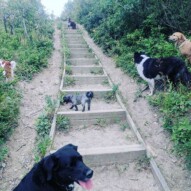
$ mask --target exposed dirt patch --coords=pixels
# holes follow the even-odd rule
[[[138,99],[137,102],[134,102],[135,97],[135,93],[136,93],[138,89],[138,85],[127,75],[119,68],[115,68],[115,63],[113,59],[103,54],[101,49],[97,46],[89,36],[87,32],[80,26],[83,31],[84,38],[96,54],[102,63],[104,68],[111,78],[114,84],[120,84],[119,89],[123,97],[127,102],[126,106],[138,128],[147,145],[149,149],[152,153],[155,158],[157,163],[166,179],[171,190],[176,191],[184,190],[185,191],[191,191],[191,183],[190,179],[191,175],[185,168],[182,160],[176,157],[172,152],[172,145],[169,134],[164,130],[161,125],[159,116],[155,113],[149,105],[147,100],[143,98]],[[127,62],[128,65],[128,59]]]
[[[49,67],[39,74],[35,76],[33,80],[29,83],[25,82],[20,82],[19,85],[23,96],[21,105],[20,109],[20,113],[19,126],[18,126],[8,142],[8,146],[10,151],[9,156],[6,161],[6,166],[2,173],[2,177],[0,180],[0,191],[9,191],[19,182],[23,175],[30,170],[34,163],[34,152],[33,152],[36,135],[35,126],[35,122],[37,118],[42,111],[44,107],[45,103],[45,96],[50,96],[55,99],[57,97],[60,83],[61,66],[62,58],[60,51],[61,47],[60,40],[60,32],[55,26],[54,41],[54,47],[55,49],[49,61]]]
[[[116,146],[132,144],[138,144],[138,142],[133,132],[129,129],[122,131],[120,124],[116,124],[108,125],[104,123],[102,126],[96,125],[87,126],[75,127],[72,128],[69,133],[65,133],[61,130],[56,132],[53,149],[57,149],[64,145],[68,144],[72,139],[72,144],[76,145],[80,148],[108,147],[112,146]]]
[[[144,169],[136,163],[129,163],[131,164],[119,165],[114,165],[103,167],[98,167],[94,169],[94,178],[93,184],[94,182],[94,187],[93,191],[159,191],[159,189],[156,183],[153,178],[152,174],[151,174],[149,169],[146,168]],[[80,186],[76,185],[76,191],[81,191],[83,190]]]

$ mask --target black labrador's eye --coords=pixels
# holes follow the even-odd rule
[[[72,158],[70,165],[73,166],[77,165],[76,164],[76,160],[77,162],[76,158]]]
[[[76,157],[72,158],[70,165],[72,166],[76,166],[77,162],[82,161],[82,157],[80,156],[78,157]]]

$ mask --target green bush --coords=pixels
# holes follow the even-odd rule
[[[63,130],[67,132],[71,127],[69,118],[65,116],[59,115],[57,115],[56,125],[59,130]]]
[[[34,153],[35,151],[35,161],[37,162],[46,154],[47,148],[51,145],[51,141],[49,137],[50,132],[53,118],[54,117],[54,113],[58,103],[56,100],[52,100],[51,97],[47,96],[45,98],[46,104],[43,112],[38,118],[35,125],[36,126],[37,138],[36,136],[37,144],[36,142]]]

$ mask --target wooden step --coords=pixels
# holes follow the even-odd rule
[[[99,65],[99,61],[95,58],[81,58],[75,59],[77,58],[73,59],[75,58],[71,59],[69,59],[65,62],[68,64],[70,64],[75,66],[79,66],[94,65]]]
[[[103,122],[108,124],[112,124],[117,122],[115,121],[122,121],[126,120],[126,114],[125,110],[121,109],[113,109],[111,110],[105,110],[87,111],[84,112],[80,111],[74,111],[76,112],[70,111],[59,111],[58,110],[57,115],[63,115],[69,118],[70,120],[71,125],[92,125],[97,124]]]
[[[88,74],[97,75],[101,75],[101,72],[103,76],[104,73],[103,68],[100,66],[71,66],[72,74],[76,75],[77,74]]]
[[[98,75],[94,76],[90,75],[82,75],[84,76],[78,75],[65,75],[64,80],[63,86],[64,85],[65,87],[66,82],[67,84],[66,79],[68,79],[68,77],[74,80],[75,85],[83,85],[98,84],[102,84],[106,82],[107,80],[108,82],[108,79],[106,75]]]

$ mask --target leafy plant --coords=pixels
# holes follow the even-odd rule
[[[35,148],[35,162],[39,162],[45,155],[47,151],[47,148],[51,145],[51,141],[49,137],[50,136],[46,136],[42,138],[38,140],[38,141]]]
[[[60,130],[68,131],[71,127],[69,118],[65,116],[59,115],[57,115],[56,124],[57,128]]]
[[[121,125],[120,123],[120,128],[122,131],[126,131],[124,130],[129,129],[129,124],[127,123],[123,123]]]
[[[93,69],[89,72],[92,74],[97,75],[103,75],[104,73],[102,69],[101,68],[99,69]]]
[[[105,127],[107,124],[106,119],[104,119],[100,118],[99,120],[98,118],[94,125],[96,125],[100,127]]]
[[[68,65],[66,65],[65,70],[66,74],[68,75],[72,75],[72,70],[70,66]]]
[[[58,102],[56,100],[52,100],[49,95],[45,97],[46,104],[45,108],[43,112],[38,118],[35,125],[36,127],[37,135],[37,139],[36,137],[37,142],[35,148],[35,161],[39,161],[46,153],[47,149],[51,144],[51,139],[50,141],[49,135],[51,128],[52,122],[54,115],[55,110]]]
[[[74,78],[69,76],[65,76],[64,83],[65,86],[70,86],[75,85],[75,79]]]
[[[111,101],[116,101],[116,93],[117,93],[119,88],[119,84],[114,84],[112,88],[112,91],[106,93],[106,95],[104,97],[105,101],[109,103]]]
[[[150,165],[150,158],[149,158],[146,156],[145,156],[141,158],[137,161],[137,169],[140,171],[149,169]]]

